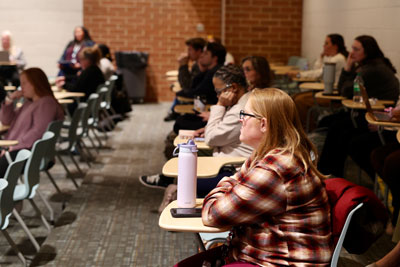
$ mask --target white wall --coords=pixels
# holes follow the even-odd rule
[[[384,53],[392,62],[398,71],[398,76],[400,72],[400,0],[303,0],[302,50],[302,55],[310,60],[315,60],[322,51],[323,42],[327,34],[334,33],[339,33],[344,37],[347,49],[351,52],[351,46],[355,37],[364,34],[373,36],[376,40]]]
[[[4,30],[10,30],[12,34],[15,45],[21,47],[24,52],[27,62],[27,67],[39,67],[43,69],[49,77],[57,75],[57,62],[61,55],[68,41],[73,40],[73,31],[76,26],[83,24],[83,0],[0,0],[0,33]]]

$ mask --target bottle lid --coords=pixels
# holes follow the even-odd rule
[[[187,143],[183,143],[178,146],[181,148],[190,150],[190,152],[197,152],[198,150],[197,151],[197,146],[194,141],[195,140],[189,139]]]

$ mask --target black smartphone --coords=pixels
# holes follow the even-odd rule
[[[201,217],[201,208],[171,208],[170,212],[171,212],[172,217],[178,218],[195,217]]]
[[[192,110],[193,110],[196,115],[200,114],[201,112],[193,108]]]

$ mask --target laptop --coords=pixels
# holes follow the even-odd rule
[[[366,89],[363,84],[360,83],[360,89],[362,96],[363,102],[364,102],[366,106],[367,112],[371,114],[376,121],[385,122],[400,122],[400,120],[390,116],[387,112],[378,111],[374,111],[369,101],[368,93],[367,93]]]
[[[0,51],[0,62],[8,62],[10,61],[9,56],[9,52],[7,51]]]

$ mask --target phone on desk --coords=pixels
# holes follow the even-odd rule
[[[204,142],[205,140],[205,138],[203,137],[194,137],[194,141]]]
[[[196,217],[201,217],[201,208],[171,208],[170,212],[171,212],[172,217],[177,218]]]

